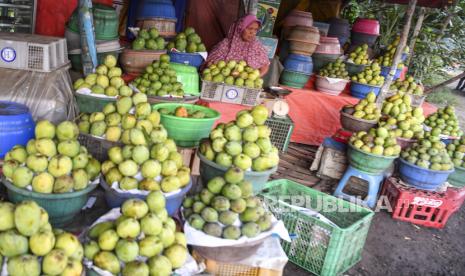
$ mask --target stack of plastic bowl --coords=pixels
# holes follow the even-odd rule
[[[321,36],[320,39],[319,44],[316,49],[312,56],[313,61],[314,65],[314,71],[317,72],[328,63],[333,62],[342,54],[340,45],[338,39],[335,37],[327,37]]]
[[[117,14],[115,9],[104,5],[96,4],[93,8],[93,18],[97,48],[97,54],[106,54],[114,52],[121,52],[121,48],[118,37],[118,25],[119,23]],[[79,20],[78,9],[76,9],[71,16],[65,29],[65,36],[67,43],[67,49],[70,54],[69,58],[70,60],[74,59],[77,65],[77,56],[71,56],[74,55],[80,55],[81,48],[80,37]],[[80,66],[73,66],[73,69],[77,70]],[[79,58],[79,64],[80,62],[80,56]]]
[[[159,32],[160,36],[167,38],[173,38],[176,34],[175,28],[177,20],[175,8],[171,0],[144,0],[139,3],[137,11],[137,26],[141,28],[148,28],[155,27]]]
[[[281,75],[281,79],[280,83],[284,85],[296,88],[303,88],[307,82],[313,70],[313,65],[312,58],[309,56],[297,54],[289,54],[284,62],[284,70]]]
[[[331,18],[329,21],[330,26],[328,32],[328,36],[333,37],[337,37],[341,46],[342,46],[346,43],[350,36],[350,25],[348,21],[349,20],[338,18]]]
[[[311,13],[297,10],[293,10],[289,12],[289,13],[286,17],[283,22],[283,34],[286,39],[293,27],[298,26],[304,26],[309,27],[313,26],[313,18]]]
[[[351,45],[357,45],[368,44],[369,47],[373,46],[376,40],[379,35],[380,30],[380,26],[378,21],[374,19],[370,19],[358,18],[355,22],[352,27],[351,36]]]
[[[289,50],[290,53],[305,55],[311,56],[314,52],[319,43],[320,38],[320,34],[318,28],[314,27],[297,26],[293,28],[288,37],[290,49]]]

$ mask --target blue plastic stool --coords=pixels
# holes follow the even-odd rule
[[[378,192],[384,178],[383,174],[378,175],[372,174],[367,173],[359,170],[349,165],[344,175],[341,179],[333,195],[336,197],[342,198],[348,201],[373,208],[376,206]],[[363,200],[351,195],[343,193],[344,187],[348,184],[350,177],[354,177],[365,180],[368,184],[368,193],[367,197]]]

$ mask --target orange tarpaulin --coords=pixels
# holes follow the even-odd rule
[[[313,90],[305,89],[286,88],[293,92],[285,98],[290,107],[289,115],[294,123],[294,130],[290,140],[294,142],[312,145],[318,145],[322,143],[325,138],[333,135],[341,126],[339,120],[339,112],[344,105],[351,104],[355,104],[360,100],[344,93],[338,96],[333,96]],[[208,106],[220,112],[221,116],[219,122],[228,122],[235,119],[235,115],[239,110],[250,108],[245,106],[239,105],[216,102],[209,102]],[[424,102],[423,107],[425,116],[432,113],[437,109],[432,105]]]

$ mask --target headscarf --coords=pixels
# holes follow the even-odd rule
[[[269,60],[267,52],[261,43],[256,38],[252,41],[248,42],[242,39],[242,33],[248,26],[254,22],[261,24],[261,22],[253,15],[248,15],[241,18],[234,23],[229,29],[228,36],[217,45],[216,45],[207,58],[207,63],[215,63],[221,60],[229,61],[230,60],[237,60],[235,61],[245,60],[250,67],[257,69],[269,64]]]

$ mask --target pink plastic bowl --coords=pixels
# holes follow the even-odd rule
[[[380,26],[378,21],[374,19],[370,19],[358,18],[355,22],[352,27],[352,31],[355,32],[367,34],[374,35],[378,36],[380,31]]]

